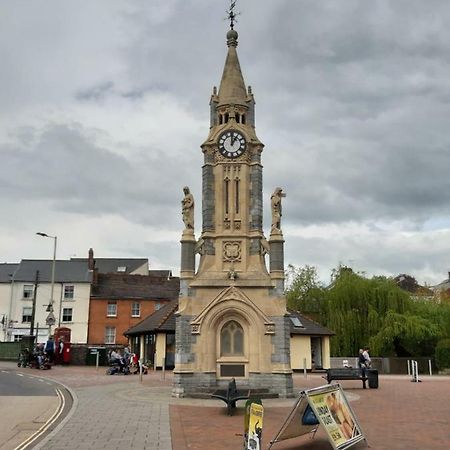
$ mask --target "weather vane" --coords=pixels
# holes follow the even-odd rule
[[[230,20],[230,28],[233,29],[234,29],[234,25],[236,21],[237,23],[236,16],[240,14],[239,13],[235,13],[234,10],[237,0],[230,0],[230,7],[227,11],[228,16],[226,18]]]

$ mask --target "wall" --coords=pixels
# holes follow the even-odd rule
[[[304,358],[306,358],[306,366],[307,370],[311,370],[311,343],[310,336],[294,335],[290,338],[291,361],[291,368],[294,370],[304,370]]]
[[[66,326],[72,330],[72,343],[87,343],[87,334],[90,292],[90,283],[55,283],[53,296],[54,302],[54,313],[56,320],[55,326],[52,329],[60,324]],[[33,281],[28,282],[16,282],[12,284],[12,295],[13,299],[11,319],[17,322],[10,334],[29,334],[30,327],[30,323],[22,323],[22,315],[23,307],[32,307],[32,299],[23,299],[23,291],[24,285],[34,285]],[[39,327],[41,331],[38,336],[39,342],[44,342],[48,334],[43,330],[48,328],[45,321],[48,314],[46,307],[49,303],[51,295],[51,283],[40,282],[38,287],[36,297],[35,320],[35,328]],[[64,285],[74,285],[74,300],[63,300]],[[62,322],[62,308],[72,308],[73,312],[73,318],[72,322]]]
[[[156,367],[158,368],[163,366],[163,358],[165,358],[166,350],[166,335],[162,333],[158,333],[156,337]]]
[[[91,345],[96,345],[103,344],[105,339],[105,327],[116,327],[116,344],[125,345],[128,343],[128,339],[122,334],[131,327],[134,326],[150,315],[155,312],[155,306],[157,302],[163,304],[167,301],[157,301],[149,299],[122,299],[112,300],[97,298],[92,298],[90,303],[89,314],[89,320],[88,343]],[[107,306],[109,301],[117,301],[117,317],[107,317]],[[133,303],[139,301],[141,304],[141,313],[139,317],[132,317],[131,312]]]

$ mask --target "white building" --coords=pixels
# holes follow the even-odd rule
[[[0,263],[0,341],[19,341],[23,335],[29,335],[32,330],[38,342],[45,342],[49,334],[49,326],[45,323],[49,314],[48,307],[51,301],[52,281],[52,260],[23,260],[18,264]],[[79,344],[87,343],[91,286],[95,273],[115,273],[148,275],[148,258],[100,258],[94,261],[94,253],[90,248],[88,258],[73,258],[69,260],[56,260],[55,265],[55,275],[53,287],[53,311],[55,322],[51,329],[53,331],[55,327],[68,327],[71,331],[71,342]]]

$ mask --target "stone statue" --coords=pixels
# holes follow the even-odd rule
[[[184,224],[186,229],[194,229],[194,198],[190,191],[189,187],[185,186],[183,189],[185,196],[182,201],[182,216]]]
[[[287,195],[282,192],[282,188],[277,187],[271,197],[271,203],[272,219],[271,232],[279,232],[281,229],[281,224],[282,208],[281,199]]]

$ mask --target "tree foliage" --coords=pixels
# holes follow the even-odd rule
[[[411,298],[409,293],[399,287],[394,279],[378,276],[370,279],[345,267],[339,267],[333,271],[331,284],[327,287],[321,284],[314,267],[308,266],[298,269],[289,265],[288,274],[290,281],[286,294],[290,307],[308,315],[313,314],[315,319],[337,333],[331,339],[331,355],[337,356],[357,355],[360,347],[370,344],[373,355],[394,356],[428,356],[433,353],[438,340],[450,336],[450,304],[430,301],[418,301]]]

